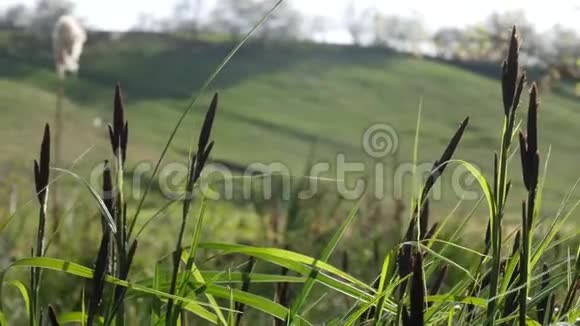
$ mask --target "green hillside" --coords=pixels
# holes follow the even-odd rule
[[[497,147],[503,113],[498,82],[453,66],[393,53],[384,50],[309,44],[249,44],[245,45],[218,77],[211,90],[220,92],[220,109],[216,124],[214,158],[245,164],[256,162],[284,162],[299,176],[314,144],[316,160],[332,160],[336,153],[346,153],[348,160],[371,160],[360,148],[364,129],[378,122],[387,123],[394,127],[399,137],[398,154],[384,159],[389,164],[410,162],[419,106],[422,102],[419,162],[430,162],[436,159],[463,118],[470,115],[470,123],[456,157],[467,160],[482,168],[489,177],[492,164],[491,151]],[[197,42],[163,36],[137,35],[115,41],[103,40],[89,42],[82,60],[79,77],[67,80],[65,111],[66,124],[64,142],[67,161],[72,161],[87,149],[92,148],[80,164],[98,162],[109,155],[105,126],[93,127],[94,119],[101,118],[106,122],[110,119],[113,87],[119,80],[124,90],[131,133],[130,158],[133,163],[157,158],[182,110],[187,106],[191,93],[199,87],[233,45],[228,43]],[[0,47],[0,146],[2,160],[27,172],[31,161],[36,154],[43,124],[53,119],[56,79],[52,71],[49,48],[13,47],[10,35],[3,35]],[[580,101],[568,95],[551,94],[542,97],[540,118],[543,161],[549,145],[552,149],[545,199],[548,210],[554,210],[579,175],[576,165],[580,158],[577,125],[580,120]],[[172,146],[168,160],[185,161],[191,133],[196,133],[209,99],[208,92],[187,120]],[[444,192],[441,207],[447,207],[459,198]],[[517,178],[514,196],[520,196],[521,181]],[[519,169],[519,156],[514,156],[513,169]]]

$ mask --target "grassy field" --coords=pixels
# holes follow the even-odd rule
[[[574,127],[580,103],[562,87],[552,94],[541,95],[540,130],[540,174],[551,146],[551,154],[545,187],[540,187],[537,204],[535,190],[523,188],[517,142],[505,149],[512,159],[508,180],[502,180],[487,198],[493,209],[490,214],[482,204],[471,224],[463,224],[476,201],[457,202],[466,191],[453,192],[454,167],[448,167],[442,179],[442,200],[431,200],[430,220],[443,222],[434,234],[425,234],[424,225],[409,228],[402,242],[399,233],[409,224],[394,212],[392,195],[373,203],[371,198],[349,214],[353,203],[342,201],[332,190],[301,204],[251,201],[193,202],[192,215],[204,206],[194,223],[179,227],[182,211],[179,203],[159,216],[142,234],[131,275],[143,288],[129,291],[127,312],[114,313],[116,294],[103,315],[143,323],[155,320],[175,325],[181,308],[207,320],[235,325],[233,314],[225,321],[221,315],[224,306],[238,300],[255,309],[245,319],[269,323],[272,316],[292,324],[302,324],[301,320],[354,324],[363,317],[377,325],[390,321],[411,325],[453,322],[453,311],[458,310],[457,323],[490,323],[497,317],[526,324],[527,313],[541,322],[549,300],[560,300],[566,315],[556,313],[545,320],[574,320],[580,315],[575,297],[580,265],[572,267],[577,231],[565,229],[567,216],[557,211],[578,176],[574,168],[577,155]],[[453,158],[464,160],[481,169],[488,181],[493,179],[493,151],[498,148],[503,116],[500,82],[449,65],[379,49],[307,44],[248,44],[232,59],[186,119],[166,157],[165,163],[187,163],[190,142],[196,142],[204,119],[212,91],[220,91],[219,108],[211,137],[216,143],[210,157],[243,166],[255,163],[282,162],[299,181],[307,162],[328,162],[335,170],[337,154],[370,166],[381,162],[395,169],[413,162],[416,127],[420,119],[417,163],[431,165],[435,159],[449,160],[456,146],[448,141],[466,115],[471,119]],[[88,181],[98,162],[113,160],[105,126],[112,115],[113,84],[123,84],[130,138],[126,176],[128,216],[134,214],[138,196],[132,196],[132,166],[156,160],[181,113],[188,105],[192,90],[198,89],[234,44],[219,42],[202,42],[162,35],[140,34],[117,40],[92,40],[85,51],[79,76],[66,80],[63,145],[66,164]],[[48,50],[16,34],[0,34],[0,102],[3,106],[0,123],[2,192],[2,216],[9,216],[10,193],[20,193],[16,212],[7,228],[2,220],[3,263],[28,255],[37,223],[33,217],[37,213],[31,171],[44,123],[53,119],[57,85]],[[64,212],[57,238],[49,234],[46,255],[93,267],[101,224],[100,213],[88,193],[71,180],[60,183]],[[49,302],[73,311],[80,306],[82,283],[69,283],[61,273],[46,273],[40,294],[32,293],[31,313],[37,313],[38,302]],[[390,124],[398,135],[398,151],[377,161],[366,155],[362,142],[366,129],[378,123]],[[172,263],[167,255],[174,247],[177,229],[185,230],[184,246],[190,240],[196,259],[182,256],[193,283],[184,282],[179,289],[167,286],[179,276],[170,276]],[[97,258],[94,276],[90,270],[37,257],[31,260],[15,260],[22,267],[47,267],[97,281],[98,270],[109,264]],[[260,297],[245,297],[249,284],[244,254],[263,260],[257,269],[264,285],[251,284]],[[215,313],[179,302],[174,313],[167,293],[183,298],[204,293]],[[315,261],[273,247],[283,245],[341,267],[342,271],[326,266],[320,275]],[[156,190],[145,204],[142,215],[152,216],[168,201]],[[288,216],[287,235],[282,241],[269,233],[281,214]],[[6,304],[11,322],[23,320],[26,310],[12,299]],[[117,259],[110,273],[122,279],[126,249],[113,250]],[[534,281],[547,276],[539,272],[541,261],[559,289],[547,291],[549,280],[538,287]],[[486,221],[504,217],[503,230],[496,224],[483,250]],[[527,196],[532,225],[521,225],[521,201]],[[289,290],[292,305],[279,297],[281,284],[298,283]],[[411,175],[404,179],[403,201],[409,203],[412,189]],[[522,301],[517,315],[517,298],[508,292],[531,295],[528,309]],[[526,114],[528,94],[524,94],[516,125]],[[534,174],[533,159],[525,157],[527,179]],[[495,192],[512,181],[508,200]],[[437,297],[442,281],[433,280],[448,273],[442,287],[450,297]],[[524,240],[515,242],[511,255],[506,255],[516,231]],[[330,288],[348,295],[344,298],[326,297]],[[126,224],[120,209],[113,211],[115,223]],[[377,180],[369,170],[346,178],[349,183],[358,175]],[[203,269],[202,274],[190,273],[194,259]],[[289,276],[278,275],[280,265],[294,272]],[[271,246],[263,249],[228,244],[234,243]],[[276,286],[277,304],[266,298],[272,295],[272,285]],[[536,130],[536,125],[523,121],[521,129]],[[235,283],[241,283],[241,292],[228,292]],[[533,140],[523,139],[525,146],[534,150]],[[168,312],[166,321],[158,314],[164,306]],[[13,280],[26,276],[24,272],[11,274]],[[161,291],[151,298],[142,296],[155,290]],[[108,278],[107,283],[121,285],[117,279]],[[101,247],[109,241],[104,230]],[[210,295],[220,297],[219,308]],[[114,200],[115,206],[124,204],[120,197]],[[239,280],[232,284],[232,269]],[[411,278],[408,297],[406,276]],[[337,306],[347,310],[336,315]],[[333,170],[323,176],[333,179]],[[181,253],[181,236],[176,250]]]
[[[498,126],[500,89],[495,81],[449,65],[375,49],[306,44],[275,44],[266,46],[250,43],[237,54],[210,87],[221,94],[221,110],[214,157],[244,164],[256,162],[281,162],[290,167],[292,175],[300,175],[316,138],[315,160],[334,161],[335,153],[345,153],[348,159],[368,162],[370,158],[363,153],[361,143],[364,129],[380,121],[394,126],[399,138],[398,152],[384,159],[389,165],[412,162],[412,150],[419,107],[422,102],[422,114],[418,163],[431,162],[443,146],[448,136],[465,116],[471,116],[471,123],[457,157],[474,163],[489,175],[493,164],[489,153],[498,143]],[[118,80],[123,85],[131,124],[133,162],[156,160],[175,121],[187,104],[192,91],[197,89],[234,44],[212,43],[152,35],[135,35],[119,41],[101,40],[90,42],[82,59],[80,76],[66,81],[66,92],[64,146],[68,163],[89,148],[93,148],[83,162],[95,162],[107,157],[106,123],[98,129],[93,126],[94,118],[109,122],[112,87]],[[48,48],[8,48],[9,35],[0,46],[0,100],[3,104],[0,137],[19,141],[0,143],[4,162],[28,160],[37,142],[40,126],[53,119],[56,84]],[[578,157],[576,138],[572,132],[580,116],[580,100],[562,92],[541,96],[542,152],[552,147],[551,169],[546,183],[545,208],[553,211],[578,176],[574,163]],[[200,122],[199,106],[187,121],[172,146],[170,160],[184,160],[192,130],[196,131]],[[453,206],[458,197],[449,190],[450,180],[445,180],[442,207]],[[208,97],[199,102],[200,107],[207,105]],[[404,186],[405,194],[410,192],[409,186]],[[522,189],[516,181],[515,189]]]

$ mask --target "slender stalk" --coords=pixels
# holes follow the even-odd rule
[[[39,214],[39,218],[36,241],[36,248],[31,250],[32,256],[40,257],[44,256],[45,246],[44,240],[46,221],[48,192],[50,164],[50,146],[51,142],[50,135],[50,129],[48,124],[45,126],[43,138],[41,145],[40,156],[38,161],[34,160],[34,174],[36,194],[40,205]],[[42,269],[36,268],[31,268],[31,293],[30,316],[30,326],[42,324],[41,306],[39,302],[39,298]]]
[[[495,320],[495,313],[497,309],[497,303],[498,287],[500,276],[501,259],[502,237],[502,222],[507,194],[509,190],[508,173],[508,158],[510,151],[516,112],[525,81],[525,74],[519,75],[519,65],[518,61],[519,41],[515,25],[512,30],[507,56],[502,65],[502,95],[504,110],[504,119],[499,158],[494,158],[494,165],[496,169],[494,172],[494,193],[495,211],[491,212],[493,220],[490,226],[492,254],[493,253],[489,295],[490,300],[488,304],[486,325],[491,326]]]
[[[124,173],[123,160],[123,156],[121,152],[121,148],[119,146],[117,158],[117,197],[116,214],[115,214],[117,225],[117,238],[118,252],[117,250],[118,259],[117,274],[119,278],[123,278],[124,270],[127,269],[127,262],[126,239],[125,213],[125,201],[123,187],[123,179]],[[118,302],[119,306],[116,315],[116,326],[124,326],[124,306],[122,302]]]
[[[61,143],[63,128],[62,114],[64,94],[64,77],[59,77],[58,79],[55,114],[54,121],[54,164],[57,168],[61,167],[61,160],[62,156],[61,147]],[[60,220],[59,191],[56,183],[52,185],[52,194],[51,198],[52,206],[52,215],[54,219],[53,230],[56,242],[59,238],[59,234],[57,230]]]
[[[532,225],[535,202],[535,190],[533,190],[528,193],[527,207],[524,211],[522,225],[523,230],[522,235],[522,240],[520,266],[520,286],[521,288],[519,298],[519,326],[526,326],[527,299],[528,295],[529,267],[531,229]]]
[[[187,214],[182,215],[182,219],[175,250],[172,256],[173,261],[172,272],[169,294],[174,294],[176,290],[177,281],[177,277],[179,269],[180,261],[180,257],[182,249],[182,244],[184,231],[187,223]],[[166,325],[170,326],[174,324],[173,319],[173,313],[174,299],[169,299],[166,312]]]

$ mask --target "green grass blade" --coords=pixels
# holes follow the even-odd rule
[[[284,266],[290,268],[295,268],[295,266],[290,263],[295,263],[308,266],[312,266],[316,261],[316,267],[321,270],[339,277],[367,291],[374,293],[377,291],[364,282],[359,280],[352,276],[331,265],[311,257],[301,254],[286,250],[274,248],[259,247],[247,246],[235,244],[213,243],[200,243],[200,248],[208,249],[219,250],[224,254],[238,253],[253,256],[260,259],[278,264],[285,262],[292,267]],[[305,267],[305,270],[310,271],[311,267]]]
[[[321,254],[320,261],[323,262],[327,262],[342,237],[347,229],[352,223],[357,214],[359,203],[357,203],[343,222]],[[301,291],[291,306],[288,321],[291,325],[292,324],[297,314],[299,314],[301,309],[314,285],[315,278],[309,277],[301,290]],[[312,269],[311,273],[318,273],[317,259],[312,265]]]
[[[58,321],[61,325],[68,324],[77,324],[81,323],[82,324],[86,323],[88,317],[85,313],[81,311],[82,312],[76,311],[78,312],[69,312],[61,314],[58,317]],[[105,321],[103,317],[99,316],[95,320],[98,324],[102,325]]]
[[[63,172],[73,177],[77,180],[81,182],[89,191],[97,203],[99,207],[101,212],[103,213],[107,220],[107,224],[113,234],[117,232],[117,228],[114,220],[107,208],[103,200],[95,189],[85,180],[75,173],[66,169],[56,168],[50,168],[56,171]]]
[[[16,267],[31,267],[40,268],[64,272],[71,275],[82,277],[88,279],[92,279],[94,271],[87,267],[71,262],[53,258],[43,257],[30,257],[20,259],[10,264],[8,268],[4,270],[2,275],[0,275],[0,284],[2,284],[5,273],[10,269]],[[121,280],[111,276],[106,276],[105,282],[121,286],[165,299],[172,299],[178,302],[186,302],[188,310],[202,318],[213,322],[217,322],[217,316],[202,307],[202,303],[195,300],[165,293],[165,292],[149,288],[136,284]]]
[[[30,293],[29,289],[27,288],[25,284],[17,280],[12,280],[7,283],[17,288],[18,289],[25,304],[26,309],[27,317],[30,318],[30,304],[31,300]]]

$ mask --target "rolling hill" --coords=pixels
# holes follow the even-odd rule
[[[292,175],[300,175],[311,151],[315,148],[314,160],[335,162],[336,153],[344,153],[350,161],[359,160],[370,162],[372,158],[363,152],[361,143],[365,129],[377,123],[386,123],[393,127],[398,136],[398,153],[382,160],[391,166],[412,162],[412,151],[419,107],[422,107],[418,162],[427,164],[436,159],[463,118],[469,115],[470,125],[456,155],[482,168],[488,177],[491,173],[492,153],[498,146],[503,114],[498,81],[447,64],[391,52],[383,49],[311,44],[267,44],[249,43],[232,59],[194,109],[178,133],[167,160],[184,162],[191,136],[197,132],[212,91],[220,91],[220,106],[216,124],[214,157],[244,165],[256,162],[281,162],[290,167]],[[117,39],[98,38],[89,41],[82,59],[80,74],[66,81],[64,148],[68,163],[90,148],[80,165],[86,167],[109,156],[105,124],[111,117],[113,87],[118,80],[123,87],[131,133],[129,155],[132,163],[156,160],[180,114],[188,106],[190,95],[201,85],[232,47],[231,43],[194,41],[184,38],[147,34],[136,34]],[[43,124],[53,118],[56,83],[51,64],[50,48],[18,41],[20,37],[4,31],[0,43],[0,149],[3,165],[27,172],[36,153]],[[551,156],[544,198],[548,212],[553,211],[579,175],[575,167],[580,158],[577,123],[580,119],[580,100],[569,95],[554,93],[543,95],[540,115],[542,164],[551,145]],[[512,163],[515,188],[514,196],[520,196],[521,185],[518,153]],[[457,195],[444,193],[443,208],[458,200]],[[445,180],[447,190],[453,180]]]

